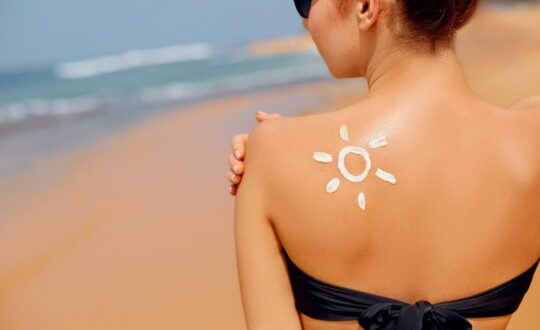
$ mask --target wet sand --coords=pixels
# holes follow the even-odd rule
[[[357,101],[365,91],[365,83],[360,80],[312,82],[216,100],[169,113],[136,125],[90,147],[42,161],[33,168],[5,182],[0,191],[0,329],[52,329],[244,329],[236,272],[232,224],[234,199],[228,194],[226,176],[230,137],[237,133],[248,131],[256,125],[254,114],[259,110],[294,116],[323,111],[331,111]],[[540,92],[540,8],[532,10],[481,12],[461,33],[458,39],[458,52],[470,83],[481,96],[505,107],[523,96]],[[518,330],[538,329],[540,325],[540,277],[538,273],[520,309],[514,316],[509,329]]]

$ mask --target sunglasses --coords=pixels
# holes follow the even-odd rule
[[[301,17],[306,18],[308,18],[308,16],[310,9],[312,1],[313,0],[294,0],[295,5],[297,10]]]

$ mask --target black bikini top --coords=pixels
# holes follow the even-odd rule
[[[513,278],[492,288],[466,298],[433,304],[423,300],[418,301],[413,305],[395,299],[330,284],[315,278],[301,270],[290,258],[283,248],[284,257],[287,261],[292,289],[294,294],[296,309],[300,312],[312,318],[331,321],[350,320],[356,320],[365,330],[471,330],[473,325],[465,318],[476,318],[500,316],[510,314],[516,311],[529,287],[540,259],[524,272]]]

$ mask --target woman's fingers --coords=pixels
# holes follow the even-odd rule
[[[228,179],[230,183],[228,187],[229,194],[235,197],[237,190],[237,185],[240,183],[244,168],[243,164],[243,160],[245,153],[245,145],[249,134],[237,134],[232,138],[231,143],[233,152],[229,156],[229,162]]]
[[[240,176],[232,172],[230,168],[228,171],[228,179],[231,184],[238,184],[240,180]]]
[[[237,174],[241,172],[243,172],[243,166],[242,162],[238,160],[231,154],[229,157],[229,168],[227,172],[229,184],[228,189],[230,195],[235,196],[236,196],[237,188],[238,184],[240,183],[242,174]]]
[[[232,196],[236,196],[237,190],[237,185],[231,185],[233,184],[229,185],[228,190],[229,192]]]
[[[238,160],[242,160],[244,158],[245,152],[245,146],[248,136],[247,132],[246,134],[238,134],[233,137],[231,141],[232,148],[234,157]]]
[[[275,113],[269,114],[265,112],[261,111],[257,111],[256,114],[256,119],[259,123],[267,119],[269,119],[281,117],[282,116],[277,113]]]
[[[242,174],[244,169],[243,162],[244,161],[238,160],[231,154],[229,157],[229,167],[232,172],[237,175],[241,175]]]

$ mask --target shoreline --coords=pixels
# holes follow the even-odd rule
[[[191,107],[233,97],[258,93],[306,83],[331,81],[324,79],[309,79],[273,85],[255,87],[247,91],[230,92],[224,95],[217,95],[180,102],[173,102],[157,106],[141,106],[131,110],[120,109],[113,111],[105,110],[89,113],[76,113],[56,118],[47,117],[41,118],[37,117],[28,119],[23,122],[17,122],[10,126],[2,127],[0,122],[0,153],[11,157],[0,157],[0,184],[11,177],[34,167],[33,163],[90,146],[119,132],[138,124],[169,113],[182,111]]]

